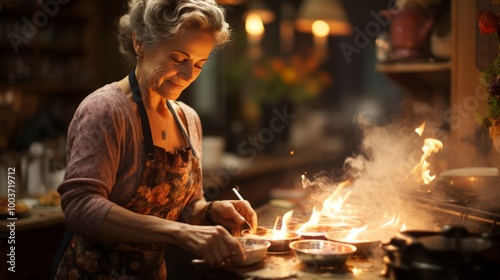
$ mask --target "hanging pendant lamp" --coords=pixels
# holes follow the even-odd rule
[[[299,7],[296,22],[296,27],[299,32],[312,33],[313,25],[316,22],[321,21],[327,24],[329,28],[328,35],[333,36],[346,36],[352,34],[352,26],[345,10],[340,0],[304,0]]]

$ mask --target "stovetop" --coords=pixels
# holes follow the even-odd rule
[[[337,279],[393,279],[387,266],[382,260],[385,254],[382,248],[376,248],[369,257],[350,258],[345,266],[332,268],[312,269],[307,267],[300,263],[292,251],[279,255],[268,254],[265,260],[257,265],[246,267],[230,267],[207,272],[205,279],[289,279],[306,279],[310,280]],[[496,202],[484,200],[480,201],[470,197],[466,199],[455,197],[439,190],[421,191],[401,195],[401,197],[422,211],[427,213],[436,230],[443,226],[452,224],[465,226],[470,232],[483,233],[500,232],[500,211]],[[300,211],[306,208],[307,201],[296,203],[287,203],[278,200],[269,202],[256,209],[260,225],[272,226],[275,222],[276,218],[293,209]]]
[[[435,223],[435,227],[439,228],[447,224],[461,225],[466,227],[470,232],[479,233],[496,233],[500,232],[500,202],[495,195],[490,198],[486,197],[468,196],[451,192],[447,192],[440,188],[426,188],[407,194],[402,194],[402,197],[406,199],[415,206],[425,211],[429,212],[430,216]]]

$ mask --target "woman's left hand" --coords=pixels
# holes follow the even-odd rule
[[[246,221],[253,227],[251,228],[256,228],[258,223],[257,219],[257,215],[253,209],[248,201],[236,200],[223,200],[219,201],[214,201],[212,206],[211,215],[215,222],[220,225],[224,227],[230,231],[233,236],[239,236]]]

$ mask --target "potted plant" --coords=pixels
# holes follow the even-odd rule
[[[500,53],[495,60],[490,65],[480,72],[479,79],[483,92],[485,98],[486,104],[477,110],[476,115],[476,121],[481,125],[488,128],[490,137],[493,141],[494,147],[497,151],[500,151]],[[500,37],[499,23],[500,19],[499,15],[490,11],[479,11],[477,17],[479,30],[482,34]]]

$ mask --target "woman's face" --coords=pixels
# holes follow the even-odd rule
[[[179,38],[161,41],[157,46],[150,50],[145,51],[143,56],[138,65],[138,75],[141,85],[147,87],[148,92],[152,91],[157,93],[163,97],[170,100],[174,100],[178,98],[183,90],[186,88],[198,77],[214,46],[214,38],[208,33],[192,30],[187,30]]]

